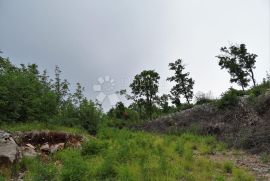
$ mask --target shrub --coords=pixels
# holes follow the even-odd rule
[[[178,142],[176,145],[175,151],[180,155],[178,156],[183,156],[184,152],[184,146],[182,142]]]
[[[231,88],[227,91],[228,92],[223,93],[220,100],[217,101],[218,107],[221,109],[230,107],[235,106],[238,104],[239,97],[244,95],[246,94],[242,91]]]
[[[42,162],[39,158],[23,158],[21,162],[20,163],[20,169],[24,170],[25,168],[27,171],[26,180],[38,181],[43,180],[48,180],[52,181],[57,180],[57,170],[54,164],[52,163],[46,164]]]
[[[233,164],[230,162],[225,162],[223,166],[225,173],[230,173],[231,174],[233,170]]]
[[[92,101],[89,101],[85,99],[80,105],[79,110],[79,115],[80,125],[85,129],[91,134],[96,134],[98,125],[101,120],[101,112],[97,107]]]
[[[112,155],[108,155],[103,162],[99,168],[97,172],[98,176],[99,179],[102,180],[111,179],[115,178],[117,174],[116,167],[116,163],[114,159],[114,156]]]
[[[79,151],[73,150],[65,150],[60,153],[56,156],[62,161],[63,165],[61,171],[61,180],[77,181],[86,180],[87,180],[86,178],[88,169],[87,165],[83,158],[81,156]]]
[[[211,92],[207,93],[208,94],[200,92],[195,96],[196,101],[196,105],[200,105],[213,102],[214,100],[212,97]]]
[[[270,81],[264,81],[264,82],[256,86],[255,86],[246,92],[251,96],[254,97],[256,97],[263,94],[269,90],[270,88]]]
[[[193,107],[193,104],[189,104],[185,103],[186,104],[181,104],[178,108],[178,110],[185,110],[189,109]]]
[[[263,163],[269,163],[270,159],[269,153],[268,155],[266,152],[263,152],[262,154],[261,152],[260,159]]]
[[[225,181],[225,178],[222,176],[218,176],[213,180],[218,181]]]
[[[82,152],[81,150],[82,155],[95,155],[101,152],[101,151],[106,149],[107,145],[103,142],[97,139],[92,139],[86,142],[82,145]]]
[[[4,177],[0,175],[0,181],[5,181],[5,178]]]
[[[254,181],[255,179],[251,176],[242,170],[238,169],[234,169],[233,172],[233,181]]]

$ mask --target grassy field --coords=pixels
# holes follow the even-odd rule
[[[121,180],[125,181],[150,180],[158,180],[165,181],[169,180],[204,181],[212,180],[221,181],[225,180],[242,181],[254,180],[250,174],[243,170],[235,167],[232,163],[228,162],[219,163],[208,159],[208,155],[215,152],[226,152],[226,146],[210,136],[199,136],[191,134],[183,134],[179,136],[165,135],[158,135],[140,132],[134,132],[110,128],[102,128],[98,133],[97,137],[95,138],[89,136],[83,145],[81,150],[71,149],[66,149],[56,153],[47,157],[27,158],[23,158],[21,162],[17,164],[8,172],[2,173],[7,176],[12,173],[18,173],[26,170],[25,180],[32,180],[36,181],[47,180],[70,180],[74,181],[85,180]],[[19,125],[10,127],[6,126],[10,131],[29,130],[31,124],[27,129]],[[78,133],[80,129],[69,129],[65,128],[62,130]],[[36,126],[44,130],[44,125]]]

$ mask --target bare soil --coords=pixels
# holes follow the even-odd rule
[[[210,159],[218,162],[230,161],[239,167],[250,171],[255,176],[256,180],[261,181],[269,181],[270,179],[270,162],[266,163],[263,163],[260,156],[255,154],[246,153],[245,151],[229,151],[231,152],[221,153],[216,153],[212,155],[208,155]]]

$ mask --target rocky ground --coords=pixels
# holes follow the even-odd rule
[[[269,161],[264,163],[260,155],[255,154],[251,154],[247,153],[244,151],[229,151],[231,152],[221,153],[217,153],[212,155],[208,155],[211,160],[218,161],[222,162],[230,160],[232,162],[236,165],[240,167],[244,168],[252,172],[255,176],[257,181],[269,181],[270,179],[270,163]]]
[[[51,131],[43,132],[17,132],[13,134],[8,133],[4,131],[0,131],[0,167],[7,166],[17,161],[24,156],[33,157],[38,155],[47,154],[53,153],[66,147],[80,147],[83,140],[81,136],[70,134],[59,132],[49,132]]]
[[[199,105],[187,110],[183,111],[148,122],[135,126],[134,129],[152,132],[176,134],[187,131],[196,131],[197,133],[214,135],[221,140],[226,142],[230,146],[245,149],[253,153],[266,152],[270,153],[270,91],[268,93],[259,97],[252,101],[250,101],[248,97],[239,98],[239,102],[237,106],[231,107],[224,109],[218,109],[216,105],[212,104]]]

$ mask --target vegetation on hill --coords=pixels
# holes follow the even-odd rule
[[[32,158],[24,158],[18,163],[13,166],[12,170],[2,172],[7,178],[11,175],[16,176],[18,173],[25,172],[24,179],[36,181],[45,180],[106,180],[179,180],[183,179],[188,181],[223,180],[248,181],[253,180],[252,176],[244,170],[236,167],[231,162],[217,162],[209,159],[208,155],[218,151],[221,152],[226,151],[226,146],[210,136],[199,136],[191,134],[183,134],[179,136],[160,135],[141,132],[132,132],[124,129],[120,130],[113,128],[102,127],[98,132],[95,138],[85,135],[87,139],[82,146],[82,150],[69,148],[48,156],[43,156]],[[20,130],[19,126],[13,130]]]
[[[16,66],[11,63],[8,58],[4,58],[0,56],[0,123],[23,123],[37,121],[35,122],[51,123],[59,125],[63,125],[73,127],[80,127],[86,130],[90,133],[95,134],[98,124],[101,119],[101,109],[97,104],[83,96],[83,88],[78,82],[76,91],[72,94],[69,90],[69,84],[67,80],[61,80],[61,71],[57,65],[55,69],[55,76],[54,80],[50,79],[45,71],[41,74],[38,69],[38,65],[34,64]]]
[[[270,89],[270,75],[260,84],[256,84],[253,71],[257,55],[248,53],[245,44],[220,49],[225,55],[218,55],[220,67],[227,69],[231,76],[231,82],[237,82],[243,90],[230,89],[221,95],[221,98],[217,100],[205,94],[196,95],[196,103],[192,105],[194,80],[190,76],[189,72],[184,73],[185,67],[181,59],[169,64],[170,70],[174,70],[174,75],[167,79],[175,83],[169,95],[164,94],[158,97],[160,75],[153,70],[145,70],[134,77],[134,81],[130,85],[131,91],[130,95],[125,89],[119,92],[133,102],[127,107],[120,101],[107,113],[102,112],[101,105],[86,98],[83,94],[84,88],[78,83],[75,91],[71,93],[69,82],[61,77],[61,69],[56,65],[54,79],[50,78],[45,70],[41,73],[36,64],[23,65],[17,66],[12,64],[8,58],[0,57],[0,128],[11,132],[19,131],[40,130],[50,130],[70,132],[81,134],[87,139],[82,146],[82,150],[69,148],[50,155],[41,156],[33,158],[24,158],[10,168],[1,169],[0,173],[7,178],[16,177],[18,173],[25,172],[25,180],[90,180],[136,180],[214,180],[221,181],[226,180],[245,181],[254,180],[252,176],[244,170],[237,168],[230,162],[216,162],[209,159],[209,154],[226,151],[225,145],[221,143],[211,136],[199,136],[198,133],[216,134],[219,138],[224,137],[242,145],[252,147],[260,145],[260,149],[269,144],[259,145],[257,138],[262,138],[262,135],[254,135],[255,130],[260,130],[264,137],[269,132],[268,125],[261,121],[268,118],[269,110],[269,99],[263,99],[259,98]],[[143,130],[151,131],[156,129],[164,133],[174,133],[174,135],[153,134],[136,131],[131,131],[126,129],[141,123]],[[239,106],[239,98],[246,95],[251,103],[258,107],[246,110],[245,106]],[[162,117],[153,124],[154,129],[148,120],[164,116],[169,114],[168,119]],[[205,104],[199,108],[170,115],[170,114]],[[202,121],[201,130],[192,123]],[[251,79],[254,85],[248,89],[247,88]],[[182,98],[187,103],[181,103]],[[5,179],[0,176],[0,180]],[[224,134],[220,133],[225,130]]]

